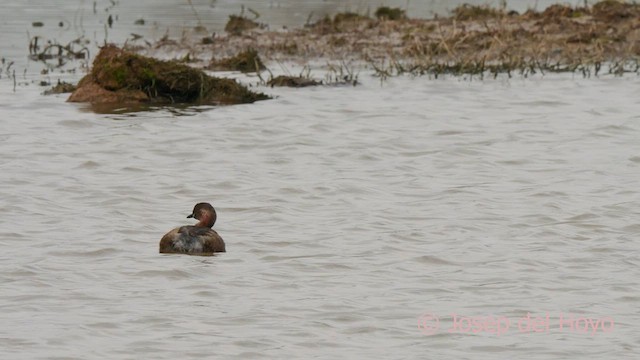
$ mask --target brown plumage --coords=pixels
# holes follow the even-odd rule
[[[159,246],[160,253],[178,253],[196,255],[210,255],[216,252],[225,252],[225,243],[215,230],[210,229],[216,223],[217,215],[214,208],[208,203],[197,203],[192,212],[187,218],[194,218],[200,221],[195,226],[184,226],[173,229],[162,237]]]

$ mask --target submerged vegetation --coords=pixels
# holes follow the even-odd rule
[[[135,54],[121,49],[113,45],[104,46],[95,59],[90,73],[85,76],[79,83],[76,89],[67,100],[73,102],[108,103],[175,103],[220,104],[249,103],[269,98],[265,94],[252,92],[232,79],[217,78],[206,75],[203,71],[191,67],[176,61],[163,61]]]
[[[67,62],[73,60],[83,60],[89,57],[89,51],[87,47],[88,41],[82,37],[76,39],[65,45],[50,42],[45,40],[39,36],[33,36],[29,42],[29,59],[46,63],[50,61],[54,64],[50,67],[61,67]]]

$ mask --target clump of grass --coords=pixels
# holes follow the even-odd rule
[[[350,32],[356,30],[363,25],[367,26],[371,23],[372,19],[366,16],[351,12],[336,13],[332,19],[328,15],[323,19],[310,26],[314,30],[321,33]]]
[[[590,7],[572,7],[568,5],[555,4],[548,7],[542,12],[536,12],[532,10],[528,10],[525,17],[549,20],[564,18],[578,18],[590,15],[599,21],[612,22],[639,16],[638,5],[634,3],[629,3],[624,1],[612,0],[604,0],[596,3]]]
[[[607,21],[615,21],[629,18],[640,15],[638,11],[637,3],[627,3],[622,1],[612,0],[603,0],[593,5],[592,10],[591,8],[594,17],[600,20]]]
[[[259,75],[261,81],[260,84],[275,87],[303,87],[325,85],[333,86],[346,85],[355,86],[359,84],[358,79],[358,74],[355,72],[354,67],[342,60],[339,64],[327,63],[328,72],[327,70],[324,80],[320,81],[315,79],[311,76],[311,69],[308,65],[304,67],[298,75],[292,75],[288,69],[281,63],[279,64],[287,74],[283,75],[275,76],[270,72],[270,78],[266,81]]]
[[[370,20],[370,18],[366,16],[351,12],[342,12],[344,13],[339,13],[335,14],[332,22],[335,24],[338,24],[346,22],[362,21],[366,21]]]
[[[374,14],[377,19],[384,20],[399,20],[406,19],[406,12],[399,8],[391,8],[386,6],[382,6],[377,9]]]
[[[290,41],[286,38],[284,41],[276,43],[272,45],[272,49],[276,51],[276,52],[280,52],[286,55],[292,56],[298,54],[300,50],[299,46],[298,45],[295,41]]]
[[[255,20],[260,17],[260,14],[254,10],[248,7],[248,11],[254,14],[255,17],[254,20],[250,19],[244,16],[244,12],[245,8],[242,5],[240,15],[230,15],[227,23],[225,26],[225,31],[233,35],[240,35],[245,32],[257,28],[262,28],[266,27],[265,25],[257,22]]]
[[[267,69],[255,49],[248,49],[241,52],[235,56],[218,60],[213,59],[207,67],[208,70],[221,71],[239,71],[244,73],[255,72],[259,72]]]
[[[282,75],[278,76],[267,81],[267,85],[273,87],[304,87],[321,85],[322,83],[321,81],[317,81],[313,79],[306,77],[300,76]]]
[[[548,20],[554,20],[560,18],[578,18],[583,16],[588,13],[588,9],[576,7],[576,8],[570,6],[559,4],[555,4],[548,7],[541,13],[531,13],[530,11],[528,15],[534,15],[531,17],[539,17]]]
[[[50,89],[47,90],[43,93],[46,95],[69,93],[75,91],[76,87],[75,85],[66,82],[58,80],[57,84]]]
[[[343,60],[336,64],[331,63],[327,64],[329,71],[325,76],[326,84],[333,85],[348,85],[355,86],[359,84],[358,79],[358,74],[353,66]]]
[[[292,75],[288,69],[281,63],[279,63],[281,67],[287,74],[285,75],[274,76],[272,72],[268,70],[270,75],[269,80],[265,81],[258,72],[258,76],[260,80],[259,84],[268,86],[273,87],[296,87],[294,88],[313,86],[322,85],[322,81],[317,81],[311,77],[311,71],[310,67],[306,66],[303,68],[299,75]]]
[[[328,39],[328,44],[332,46],[333,47],[342,47],[348,44],[347,40],[345,36],[337,35],[339,36],[333,36]]]
[[[490,18],[497,18],[504,17],[506,14],[503,9],[498,9],[490,7],[486,5],[478,6],[466,4],[457,7],[452,10],[453,17],[459,21],[474,20],[478,20]]]
[[[224,30],[228,33],[235,35],[239,35],[249,30],[260,27],[260,24],[252,20],[242,16],[234,15],[230,15],[229,19],[226,25]]]

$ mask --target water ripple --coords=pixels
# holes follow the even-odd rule
[[[636,308],[640,261],[636,238],[640,231],[637,208],[639,104],[631,89],[637,82],[611,78],[580,80],[558,77],[536,80],[475,82],[397,78],[380,87],[378,80],[361,74],[363,85],[352,89],[321,88],[310,90],[266,89],[281,98],[248,106],[214,108],[185,114],[164,109],[114,117],[85,112],[56,99],[25,95],[23,103],[3,109],[0,171],[0,236],[2,272],[0,276],[0,346],[6,358],[207,358],[213,354],[225,358],[309,358],[414,358],[427,353],[436,358],[574,358],[606,353],[608,357],[629,358],[638,339],[632,324],[640,321]],[[439,314],[442,327],[452,326],[451,313],[473,316],[507,316],[515,321],[527,314],[571,313],[597,318],[609,316],[621,324],[613,333],[588,336],[555,330],[548,333],[503,335],[441,333],[426,337],[415,324],[423,313]],[[158,239],[173,227],[194,223],[185,217],[198,201],[211,201],[219,212],[216,226],[230,252],[210,257],[158,255]],[[57,121],[48,120],[54,108]]]

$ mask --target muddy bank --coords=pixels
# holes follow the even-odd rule
[[[181,49],[205,57],[209,54],[225,54],[229,56],[254,48],[265,61],[292,61],[303,63],[318,59],[365,62],[371,64],[382,76],[408,72],[417,74],[505,72],[568,71],[581,71],[596,74],[606,67],[612,73],[638,72],[640,53],[640,5],[612,0],[607,0],[588,7],[577,7],[554,5],[542,11],[528,11],[521,14],[499,8],[464,5],[454,9],[449,17],[430,19],[409,19],[402,10],[385,8],[374,12],[375,18],[361,14],[345,13],[326,18],[299,29],[272,31],[257,27],[217,35],[205,45],[198,36],[173,43],[151,45],[147,50],[174,51]]]
[[[91,71],[78,83],[77,88],[67,100],[71,102],[88,102],[93,104],[116,103],[128,104],[137,103],[169,104],[174,103],[210,104],[226,104],[249,103],[270,98],[266,94],[251,92],[244,86],[231,79],[219,78],[209,76],[202,71],[176,61],[163,61],[135,54],[121,49],[113,45],[107,45],[101,49],[94,61]]]

